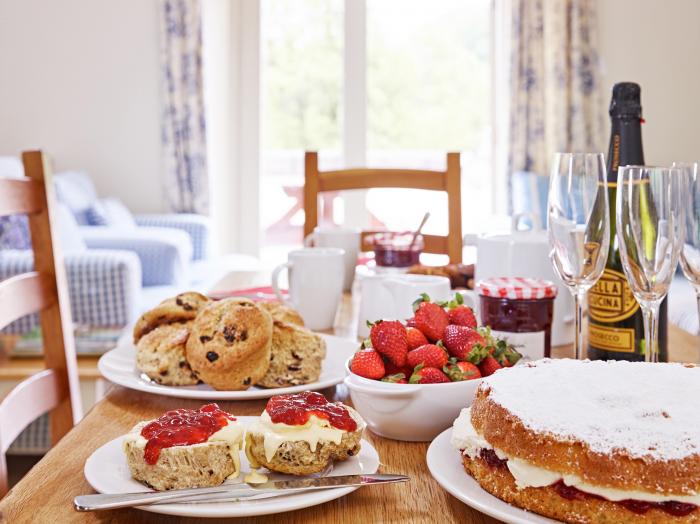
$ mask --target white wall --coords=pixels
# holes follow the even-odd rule
[[[700,160],[700,0],[597,0],[598,10],[600,52],[603,68],[604,98],[608,104],[612,85],[618,81],[635,81],[641,85],[643,112],[646,124],[642,127],[646,164],[669,164],[675,160]]]
[[[15,154],[27,148],[41,148],[53,155],[56,170],[72,168],[87,170],[93,178],[101,195],[117,195],[136,212],[163,211],[161,148],[160,144],[159,43],[158,8],[155,0],[0,0],[0,155]]]

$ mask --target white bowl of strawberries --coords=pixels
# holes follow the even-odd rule
[[[493,338],[488,327],[478,327],[473,311],[462,303],[459,293],[452,302],[446,303],[432,303],[427,295],[422,295],[414,304],[415,316],[404,323],[397,321],[377,321],[371,325],[370,336],[355,355],[347,361],[345,385],[348,387],[353,404],[373,432],[383,437],[406,441],[430,441],[441,432],[450,427],[462,408],[470,405],[483,376],[487,376],[502,368],[514,365],[522,356],[503,341]]]

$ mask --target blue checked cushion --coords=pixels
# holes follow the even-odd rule
[[[140,263],[137,255],[128,251],[100,250],[89,250],[79,253],[67,253],[64,258],[70,297],[73,324],[100,327],[117,327],[126,326],[136,318],[138,311],[138,303],[141,281]],[[33,259],[32,252],[28,250],[5,250],[0,253],[0,280],[33,270]],[[3,331],[9,333],[26,333],[39,325],[38,315],[28,315],[12,323]]]
[[[132,214],[128,208],[117,198],[104,198],[96,200],[86,212],[87,220],[90,225],[107,226],[111,226],[125,228],[131,228],[136,227],[136,223]]]
[[[0,217],[0,249],[31,249],[31,239],[26,215],[12,215]]]
[[[195,214],[182,213],[180,214],[168,214],[136,215],[136,221],[139,226],[156,227],[162,228],[177,229],[184,231],[190,236],[193,250],[192,257],[193,260],[203,260],[209,258],[211,227],[209,218],[201,215]]]
[[[192,255],[192,244],[188,235],[182,231],[164,228],[139,227],[131,229],[96,226],[85,226],[80,228],[83,237],[89,249],[113,249],[128,250],[136,253],[140,259],[142,272],[142,282],[144,286],[173,285],[186,285],[189,281],[189,265]]]

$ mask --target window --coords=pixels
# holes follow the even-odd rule
[[[462,151],[463,187],[463,219],[465,224],[491,212],[491,117],[490,108],[492,0],[263,0],[261,16],[262,139],[261,200],[261,220],[264,230],[263,259],[271,249],[284,251],[302,242],[303,150],[318,149],[322,169],[360,164],[384,167],[444,168],[446,151]],[[360,197],[368,213],[359,225],[384,226],[392,230],[415,228],[424,211],[432,212],[425,232],[445,233],[447,221],[445,195],[426,191],[381,189],[364,192]],[[338,198],[326,203],[325,218],[339,223],[349,218],[343,213],[345,198]]]

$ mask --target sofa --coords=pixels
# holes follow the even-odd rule
[[[117,199],[99,197],[92,181],[86,173],[77,171],[56,173],[53,178],[57,204],[54,219],[67,273],[73,321],[76,325],[91,327],[123,327],[129,325],[143,311],[165,298],[185,289],[192,289],[205,292],[230,270],[257,270],[257,259],[243,255],[211,256],[211,226],[208,217],[192,214],[156,214],[134,215]],[[31,270],[33,263],[29,233],[25,217],[5,217],[0,224],[0,280]],[[0,157],[0,176],[18,177],[23,175],[21,160],[13,157]],[[5,329],[6,333],[25,333],[38,326],[38,317],[34,315],[20,319]]]

